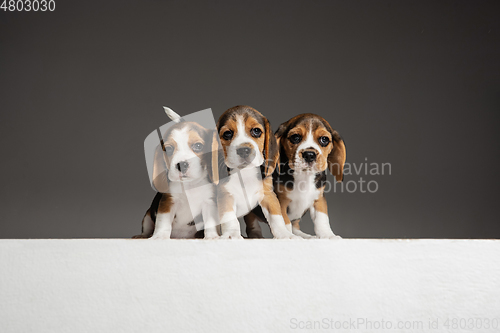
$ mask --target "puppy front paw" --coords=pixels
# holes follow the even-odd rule
[[[276,232],[273,236],[274,239],[293,239],[302,240],[303,238],[299,236],[293,234],[289,232]]]
[[[297,229],[293,229],[293,234],[297,236],[299,236],[304,239],[316,239],[317,237],[303,232]]]
[[[141,234],[140,235],[136,235],[131,238],[133,239],[148,239],[150,236],[145,235]]]
[[[343,238],[337,235],[331,234],[332,235],[327,235],[317,236],[318,239],[327,239],[336,240],[340,240]]]
[[[148,239],[153,240],[170,240],[170,235],[168,234],[156,234],[155,236],[155,234]]]
[[[216,233],[214,234],[208,234],[206,233],[204,237],[204,240],[214,240],[222,238],[217,234]]]
[[[221,239],[235,239],[242,240],[243,238],[239,230],[235,230],[233,231],[229,231],[222,234]]]
[[[305,234],[306,235],[302,235],[300,236],[304,239],[317,239],[318,237],[313,235]]]

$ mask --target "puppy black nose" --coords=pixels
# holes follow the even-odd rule
[[[177,162],[176,166],[179,172],[184,173],[186,172],[189,166],[189,163],[185,161],[183,161],[178,163]]]
[[[249,156],[252,150],[252,149],[248,147],[243,147],[245,148],[239,148],[237,149],[237,153],[240,157],[245,158]]]
[[[306,152],[302,152],[302,156],[306,162],[310,163],[316,160],[316,153],[314,152],[308,151],[304,151]]]

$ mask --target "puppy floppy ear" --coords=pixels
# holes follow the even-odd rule
[[[265,162],[265,173],[266,177],[273,174],[279,159],[279,150],[277,141],[272,131],[269,121],[265,118],[265,136],[264,149],[263,153]]]
[[[278,172],[279,174],[280,172],[280,166],[284,165],[288,160],[287,156],[283,149],[282,144],[283,140],[285,140],[283,137],[288,128],[288,122],[285,122],[280,125],[278,129],[275,133],[275,138],[277,143],[279,155],[279,162],[276,167]]]
[[[344,166],[346,159],[346,148],[344,142],[342,138],[338,132],[333,129],[331,133],[332,135],[332,139],[333,147],[327,159],[330,172],[335,176],[337,182],[343,181],[343,172]]]
[[[218,137],[218,133],[215,129],[214,131],[209,131],[212,133],[208,135],[212,138],[209,142],[211,142],[211,159],[208,164],[208,172],[209,178],[212,183],[217,184],[219,183],[219,166],[218,168],[219,160],[219,149],[221,148],[219,144]]]
[[[153,165],[152,180],[152,184],[157,191],[163,193],[168,193],[169,189],[168,180],[168,169],[165,150],[164,152],[163,139],[160,145],[157,146],[155,152]]]
[[[288,121],[281,124],[278,129],[275,133],[276,138],[280,138],[284,135],[288,128]]]

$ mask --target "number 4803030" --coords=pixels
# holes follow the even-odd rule
[[[36,11],[55,11],[55,0],[3,0],[2,5],[1,3],[0,9],[4,11]]]

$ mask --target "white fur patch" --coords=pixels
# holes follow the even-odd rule
[[[306,211],[310,210],[311,217],[313,222],[315,231],[317,238],[340,238],[334,234],[329,223],[329,218],[327,214],[321,212],[317,212],[314,208],[314,202],[319,199],[321,193],[319,189],[316,188],[315,182],[316,174],[312,172],[296,172],[294,174],[294,186],[293,190],[289,191],[287,196],[291,201],[287,209],[287,214],[290,220],[293,221],[301,218]],[[304,238],[312,238],[313,236],[304,233],[298,229],[292,229],[293,233]]]
[[[244,239],[241,235],[240,225],[238,220],[234,212],[226,212],[221,218],[221,231],[222,233],[221,238],[224,239]]]
[[[249,213],[252,209],[256,207],[262,199],[263,195],[263,186],[259,168],[252,167],[254,168],[236,169],[232,169],[228,181],[223,185],[229,193],[233,196],[235,213],[237,217],[241,217]]]
[[[194,153],[189,145],[189,129],[186,127],[181,129],[176,129],[171,132],[171,137],[176,143],[176,148],[173,154],[169,167],[168,178],[172,181],[178,181],[182,179],[182,182],[187,182],[207,176],[207,172],[203,167],[201,163],[201,159]],[[188,162],[189,166],[186,173],[183,176],[176,166],[179,162]]]
[[[314,149],[318,157],[322,155],[322,151],[320,147],[315,140],[312,130],[309,130],[306,136],[305,140],[303,140],[297,148],[295,153],[294,160],[294,168],[296,171],[305,170],[309,170],[315,173],[323,170],[318,170],[316,166],[316,162],[310,167],[307,162],[305,162],[302,156],[302,152],[307,149]]]
[[[335,235],[332,230],[329,222],[329,218],[327,214],[321,212],[317,212],[312,206],[311,208],[311,217],[314,224],[314,228],[317,238],[324,239],[339,239],[340,237]]]
[[[271,215],[268,210],[263,207],[262,206],[262,210],[269,224],[272,233],[275,239],[301,239],[301,237],[292,234],[291,227],[289,231],[285,223],[284,219],[282,215]]]
[[[309,209],[320,196],[320,191],[316,188],[315,183],[316,173],[295,171],[294,174],[294,185],[293,189],[287,193],[287,197],[291,200],[287,210],[287,215],[291,221],[301,218],[304,213]]]
[[[155,229],[151,239],[155,240],[160,239],[170,239],[171,236],[173,223],[175,215],[175,211],[173,210],[168,213],[158,213],[156,219]]]

